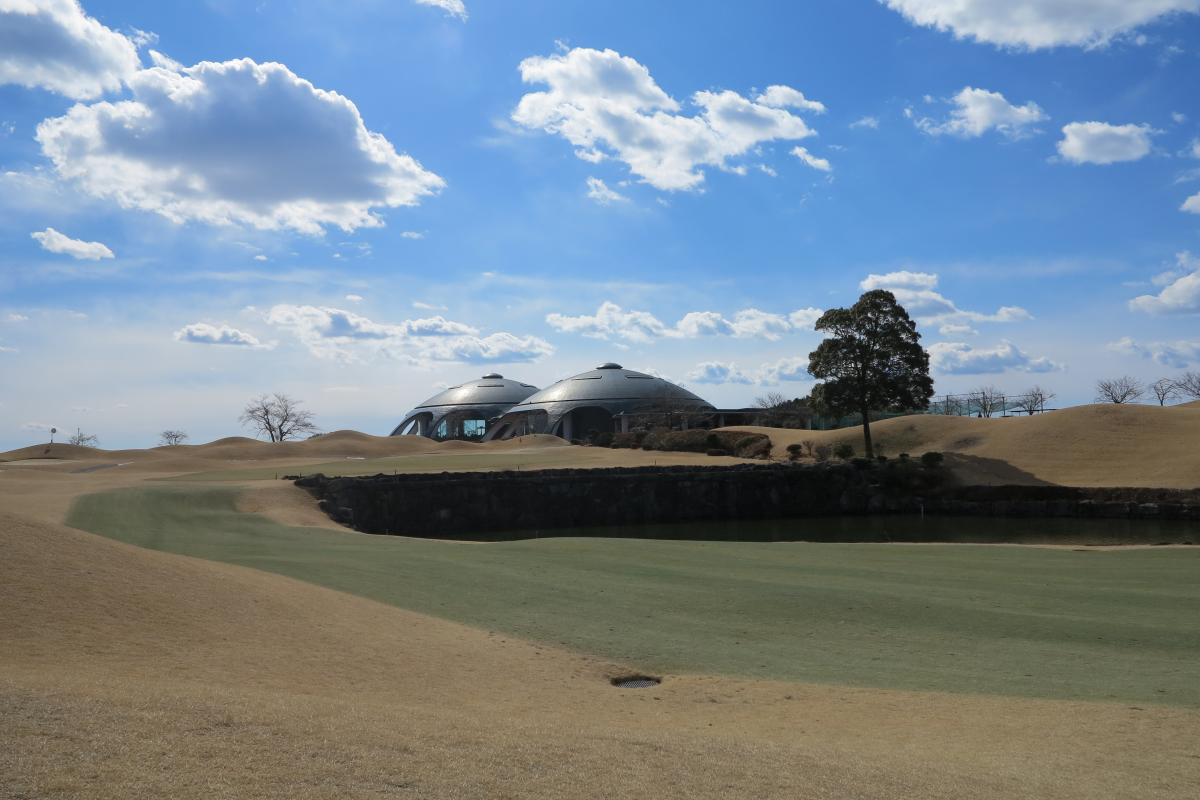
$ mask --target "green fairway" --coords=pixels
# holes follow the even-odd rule
[[[354,476],[387,473],[487,470],[515,470],[521,467],[538,469],[559,464],[592,460],[599,457],[575,446],[531,451],[516,451],[470,454],[425,454],[373,459],[345,459],[288,467],[272,466],[202,472],[152,480],[165,481],[239,481],[272,479],[285,474],[323,474],[327,476]]]
[[[848,545],[559,538],[467,545],[284,526],[235,509],[236,488],[159,486],[85,496],[75,504],[67,524],[135,545],[261,569],[437,616],[621,660],[651,672],[725,675],[890,688],[1200,706],[1200,549],[1151,549],[1117,552],[1078,552],[1010,547]]]

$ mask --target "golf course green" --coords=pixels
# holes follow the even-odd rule
[[[707,542],[590,538],[555,538],[484,544],[457,544],[287,526],[236,509],[237,487],[156,486],[85,495],[72,508],[67,525],[141,547],[255,568],[482,628],[623,661],[651,673],[720,675],[912,690],[1200,706],[1200,547],[1079,552],[1018,547]]]

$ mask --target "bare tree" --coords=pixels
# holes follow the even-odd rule
[[[969,401],[975,405],[981,416],[989,418],[997,411],[1003,412],[1003,406],[1004,396],[994,385],[982,386],[968,394]]]
[[[189,438],[188,434],[184,431],[180,430],[166,430],[160,433],[160,439],[159,446],[167,446],[184,444]]]
[[[311,421],[314,415],[311,411],[298,409],[302,402],[283,394],[276,393],[272,395],[263,394],[249,402],[238,421],[244,426],[250,425],[257,436],[266,434],[271,442],[281,442],[290,439],[297,439],[306,434],[316,434],[320,428]]]
[[[1176,399],[1181,395],[1179,379],[1162,378],[1150,385],[1149,390],[1159,402],[1161,406],[1165,406],[1166,402],[1172,400]]]
[[[1100,380],[1096,381],[1097,402],[1120,404],[1135,403],[1146,394],[1146,386],[1138,379],[1127,375],[1116,379],[1108,380]]]
[[[98,436],[83,434],[81,430],[77,428],[77,432],[68,438],[68,443],[74,445],[88,447],[98,447]]]
[[[1178,391],[1183,395],[1196,399],[1200,399],[1200,373],[1189,371],[1180,376],[1177,380]]]
[[[756,397],[754,401],[754,406],[758,408],[769,409],[782,405],[788,402],[788,398],[780,392],[769,392],[761,396]]]
[[[807,399],[789,399],[780,392],[770,392],[754,399],[753,406],[761,410],[754,418],[754,424],[767,427],[802,428],[807,420],[813,418],[813,410]]]
[[[1043,411],[1047,402],[1056,397],[1056,393],[1048,391],[1039,385],[1035,385],[1013,398],[1012,403],[1014,409],[1031,414]]]

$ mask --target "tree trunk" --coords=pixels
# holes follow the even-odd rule
[[[869,410],[865,409],[862,412],[865,449],[865,457],[868,459],[874,459],[872,442],[869,421]]]

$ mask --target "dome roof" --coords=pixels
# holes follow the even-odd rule
[[[560,381],[526,398],[512,408],[512,412],[526,411],[530,407],[556,403],[599,402],[606,406],[613,403],[627,405],[629,409],[656,400],[667,400],[709,407],[709,403],[688,391],[661,378],[630,370],[624,369],[621,365],[610,362],[601,365],[595,369]]]
[[[452,406],[484,406],[502,404],[512,405],[521,401],[538,391],[536,386],[505,378],[497,373],[490,373],[477,380],[469,381],[459,386],[452,387],[430,398],[417,406],[415,410]]]

